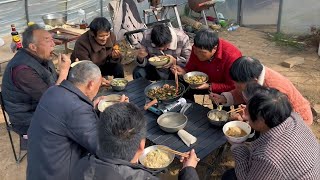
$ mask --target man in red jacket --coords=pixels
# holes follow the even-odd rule
[[[188,72],[195,71],[200,71],[207,74],[210,77],[208,82],[196,88],[198,90],[191,90],[184,95],[193,99],[193,94],[208,94],[208,90],[216,93],[220,93],[234,89],[235,87],[229,73],[229,69],[235,60],[242,56],[242,55],[239,49],[230,43],[218,37],[214,31],[207,29],[197,32],[194,39],[194,43],[190,57],[184,69],[180,66],[176,66],[170,69],[174,72],[175,68],[177,69],[178,75],[183,75]]]

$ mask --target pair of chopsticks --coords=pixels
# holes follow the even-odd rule
[[[244,109],[240,107],[235,109],[234,109],[227,112],[227,114],[235,112],[233,113],[236,113],[240,112],[244,110]]]
[[[176,90],[175,91],[177,95],[178,93],[179,84],[178,79],[177,68],[175,68],[175,74],[174,72],[176,86]],[[165,56],[165,53],[161,50],[160,49],[161,54]],[[175,61],[173,65],[176,66],[176,62]]]
[[[183,152],[176,151],[170,148],[161,146],[157,146],[159,147],[157,148],[165,151],[170,152],[174,154],[178,155],[182,157],[188,158],[190,156],[185,153],[181,153]],[[198,159],[197,157],[197,161],[200,161],[199,157]]]

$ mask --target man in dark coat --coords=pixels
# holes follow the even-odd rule
[[[84,157],[77,163],[71,174],[72,180],[86,180],[90,179],[99,180],[130,180],[135,179],[139,180],[150,179],[158,179],[153,172],[142,166],[137,163],[139,157],[142,153],[145,147],[146,129],[146,121],[140,109],[134,105],[129,103],[118,103],[109,107],[102,113],[98,122],[98,147],[97,154]],[[198,162],[195,152],[193,150],[189,152],[189,157],[182,159],[183,163],[183,167],[179,174],[179,179],[186,180],[186,179],[195,180],[199,179],[195,168]]]
[[[100,67],[100,71],[101,69],[102,76],[112,75],[116,78],[124,78],[124,73],[123,67],[121,63],[122,56],[119,47],[116,43],[116,39],[115,35],[111,30],[111,25],[107,19],[103,17],[98,17],[93,20],[90,24],[90,30],[80,36],[78,40],[76,41],[73,53],[71,55],[71,61],[74,62],[77,58],[81,61],[82,60],[90,60]]]
[[[93,98],[95,97],[101,84],[102,78],[99,67],[90,61],[82,61],[71,69],[69,73],[68,80],[63,81],[59,86],[55,86],[50,88],[46,91],[41,99],[35,112],[28,133],[29,139],[28,152],[27,180],[68,180],[70,177],[70,171],[78,160],[88,152],[95,154],[97,147],[97,141],[96,126],[98,119],[94,107],[100,99],[99,97],[92,103]]]
[[[51,34],[36,24],[34,24],[26,28],[22,35],[23,37],[23,48],[18,51],[6,67],[3,77],[2,84],[2,94],[5,108],[9,116],[14,131],[21,135],[26,135],[33,115],[37,105],[43,93],[51,86],[55,84],[60,84],[67,77],[70,66],[70,60],[66,55],[59,56],[58,68],[60,69],[59,78],[52,61],[53,57],[54,43]]]

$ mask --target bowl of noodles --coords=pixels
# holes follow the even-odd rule
[[[155,56],[148,59],[149,63],[154,66],[158,68],[160,68],[165,65],[169,63],[170,59],[170,57],[168,56],[163,55],[159,56]]]
[[[208,75],[202,72],[197,71],[194,71],[186,73],[183,77],[184,81],[188,83],[189,84],[191,88],[195,88],[199,86],[200,86],[205,83],[209,80]]]
[[[118,102],[120,102],[121,96],[122,95],[114,94],[110,94],[112,95],[108,95],[99,101],[98,105],[98,109],[101,113],[102,112],[108,107]]]
[[[251,128],[249,124],[245,122],[239,121],[233,121],[226,123],[223,127],[223,131],[225,135],[229,142],[234,143],[241,143],[245,141],[249,138],[253,137],[254,133],[252,134],[250,134],[251,130]]]
[[[168,167],[173,161],[175,156],[174,154],[160,149],[157,147],[161,146],[167,148],[169,148],[168,147],[161,145],[154,145],[146,148],[144,150],[142,154],[139,158],[139,162],[144,166],[151,169],[160,169]]]

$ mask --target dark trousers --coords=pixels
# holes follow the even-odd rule
[[[12,124],[12,127],[13,131],[22,136],[23,135],[27,135],[27,132],[29,128],[29,125],[25,126],[21,125],[16,125]]]
[[[102,76],[114,76],[114,78],[124,78],[124,71],[123,67],[121,63],[115,63],[107,62],[104,64],[99,66],[99,67],[101,71]]]
[[[222,176],[221,180],[237,180],[236,173],[235,174],[235,169],[233,168],[234,169],[230,169],[224,172],[224,174]]]
[[[153,66],[149,64],[148,64],[144,67],[137,66],[133,71],[133,79],[144,78],[149,80],[154,81],[160,80],[160,77],[157,71],[156,72],[156,67]],[[169,78],[167,79],[172,80],[174,79],[174,76],[170,71]]]

